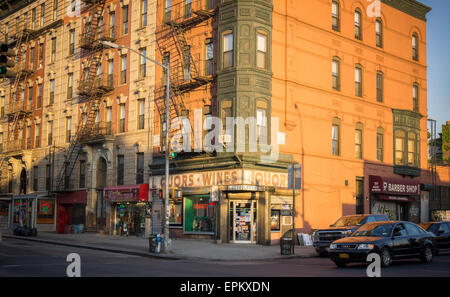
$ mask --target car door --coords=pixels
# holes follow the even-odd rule
[[[419,230],[418,230],[414,224],[410,223],[405,223],[404,225],[408,233],[408,237],[409,247],[407,251],[406,250],[406,254],[419,254],[422,250],[422,245],[423,241],[422,237],[423,237]]]
[[[409,239],[407,231],[403,224],[404,223],[398,223],[394,228],[392,233],[393,247],[392,253],[394,257],[401,257],[407,255],[408,252],[410,248],[411,243],[407,240]]]
[[[450,228],[448,223],[441,223],[438,230],[438,234],[439,234],[437,238],[438,246],[439,249],[449,249],[450,247]]]

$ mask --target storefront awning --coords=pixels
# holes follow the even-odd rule
[[[111,201],[118,201],[122,202],[129,201],[148,201],[148,191],[149,187],[148,184],[143,184],[139,185],[125,186],[120,186],[108,187],[104,189],[104,199]]]
[[[393,201],[408,202],[414,202],[415,200],[414,196],[404,196],[386,195],[378,195],[378,199],[381,200]]]

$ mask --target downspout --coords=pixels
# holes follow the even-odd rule
[[[287,41],[288,43],[287,36],[287,31],[288,27],[287,22],[288,21],[287,12],[288,0],[285,0],[285,113],[284,117],[285,119],[284,124],[286,128],[287,122]]]

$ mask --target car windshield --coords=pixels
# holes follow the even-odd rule
[[[341,218],[332,225],[332,227],[340,227],[355,226],[359,226],[365,218],[364,216],[352,216],[348,217],[343,217]]]
[[[390,236],[394,224],[381,224],[383,225],[377,224],[366,224],[355,231],[351,236],[354,237],[367,236],[382,237],[386,237]]]

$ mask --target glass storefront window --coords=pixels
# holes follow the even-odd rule
[[[43,200],[39,199],[38,202],[37,223],[38,224],[52,224],[54,223],[55,205],[54,206],[55,201],[53,200]]]
[[[214,232],[215,228],[215,202],[209,202],[209,194],[204,196],[194,197],[185,197],[184,201],[185,203],[185,232]]]
[[[182,201],[181,199],[177,199],[175,200],[170,200],[169,203],[169,224],[172,226],[181,226],[182,224]]]
[[[270,220],[271,226],[271,231],[280,231],[280,210],[271,210],[271,222]]]

